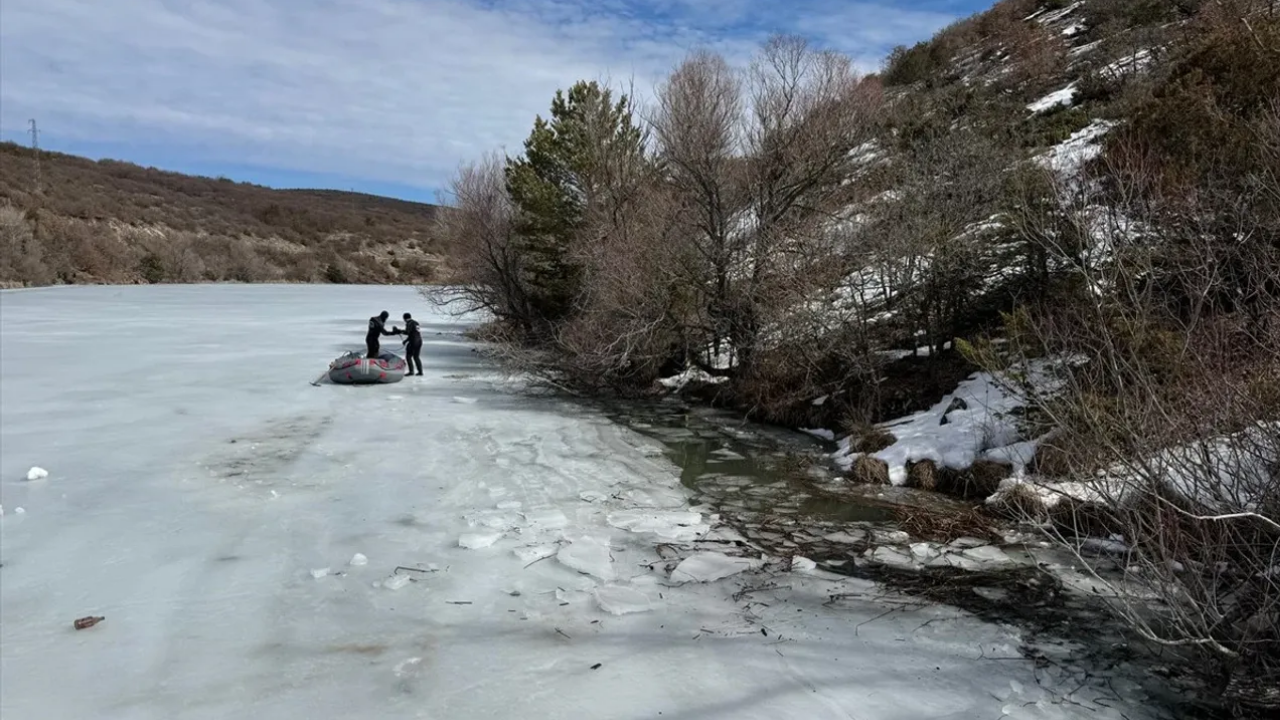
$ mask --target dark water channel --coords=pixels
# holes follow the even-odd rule
[[[695,492],[694,504],[705,504],[730,513],[811,518],[837,523],[889,523],[894,518],[884,505],[843,501],[814,495],[794,481],[798,473],[806,473],[818,480],[831,478],[833,472],[822,462],[821,453],[833,451],[836,446],[804,433],[747,422],[727,411],[688,404],[673,397],[657,401],[604,407],[610,418],[661,444],[667,457],[681,469],[681,482]],[[810,460],[799,465],[797,458]]]

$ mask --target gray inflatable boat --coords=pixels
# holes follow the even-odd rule
[[[331,362],[328,379],[337,384],[382,384],[399,382],[406,374],[407,365],[404,359],[388,351],[384,351],[375,359],[366,358],[364,353],[356,352],[349,352]]]

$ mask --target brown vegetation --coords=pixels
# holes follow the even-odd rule
[[[887,466],[869,455],[886,441],[865,427],[934,404],[979,362],[1074,356],[1060,390],[1033,400],[1024,421],[1049,439],[1035,469],[1093,486],[1102,502],[1063,499],[1047,515],[1032,486],[1009,493],[999,510],[1042,522],[1064,545],[1084,551],[1076,534],[1124,536],[1130,581],[1145,583],[1161,601],[1156,608],[1129,595],[1118,611],[1143,638],[1191,653],[1243,704],[1260,702],[1240,678],[1265,677],[1280,663],[1280,520],[1280,64],[1280,8],[1265,0],[1067,2],[1010,0],[911,49],[897,50],[879,77],[856,77],[845,59],[785,37],[768,42],[745,74],[710,52],[692,53],[669,77],[644,123],[632,111],[607,113],[611,96],[578,88],[578,97],[607,100],[575,109],[553,104],[555,134],[539,124],[518,163],[490,161],[466,170],[457,181],[459,205],[444,229],[473,253],[463,265],[467,297],[514,331],[510,353],[564,382],[597,390],[648,389],[660,377],[694,369],[720,378],[719,397],[752,417],[850,430],[855,482],[886,483]],[[982,461],[961,472],[913,462],[907,481],[974,501],[989,497],[1012,473],[1008,465]],[[1078,167],[1045,163],[1045,149],[1090,126],[1110,131],[1097,158]],[[1030,112],[1027,103],[1076,82],[1075,107]],[[953,349],[986,336],[996,351],[965,356]],[[1026,17],[1071,13],[1071,33]],[[1094,483],[1099,470],[1122,482]]]
[[[13,284],[237,281],[242,282],[282,282],[423,283],[444,277],[447,248],[435,238],[435,206],[353,193],[317,190],[278,190],[226,180],[188,176],[111,160],[95,161],[59,153],[40,151],[39,187],[31,149],[4,142],[0,147],[0,228],[5,243],[0,252],[0,283]]]

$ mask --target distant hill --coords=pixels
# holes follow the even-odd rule
[[[328,190],[281,190],[219,178],[196,177],[114,160],[97,161],[62,153],[40,151],[39,192],[33,150],[8,141],[0,144],[0,283],[11,286],[64,283],[200,282],[205,281],[280,282],[420,283],[446,278],[448,251],[434,238],[437,206],[359,193]]]

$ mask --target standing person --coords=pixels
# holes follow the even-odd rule
[[[414,368],[416,363],[418,377],[423,375],[420,353],[422,346],[422,339],[418,321],[412,319],[411,314],[406,312],[403,316],[406,338],[404,342],[407,352],[406,359],[408,366],[408,375],[414,375]]]
[[[386,329],[385,325],[390,313],[384,310],[377,316],[370,318],[366,337],[367,357],[371,359],[377,358],[380,353],[380,336],[387,335],[398,335],[402,333],[397,327],[390,330]]]

